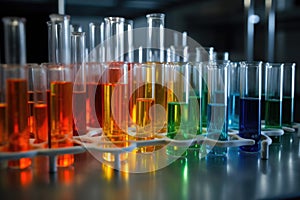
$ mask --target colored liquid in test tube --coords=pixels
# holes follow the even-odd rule
[[[8,151],[14,152],[19,151],[27,151],[30,149],[29,140],[30,134],[29,136],[28,121],[28,115],[27,111],[28,107],[27,79],[7,79],[6,84],[6,98],[8,99],[7,104],[7,130],[9,137],[9,142]],[[22,169],[27,167],[31,165],[31,158],[22,158],[17,160],[11,160],[7,163],[10,168],[15,168]]]

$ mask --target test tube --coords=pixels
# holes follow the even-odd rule
[[[90,23],[89,26],[89,62],[103,62],[105,58],[104,43],[103,45],[104,39],[104,24],[103,22],[101,23]]]
[[[155,105],[155,64],[142,64],[134,68],[134,78],[136,82],[134,94],[131,99],[133,106],[133,116],[135,124],[136,129],[135,140],[148,140],[154,138],[155,128],[156,122],[154,105]],[[138,148],[137,151],[142,153],[145,152],[154,151],[154,146],[149,146],[147,147]]]
[[[262,74],[262,62],[241,62],[240,67],[240,106],[239,129],[239,136],[247,139],[251,139],[255,140],[255,144],[251,146],[241,146],[240,149],[247,152],[256,152],[260,150],[261,124],[261,108]]]
[[[146,37],[147,43],[147,59],[146,57],[147,62],[153,62],[162,63],[165,61],[164,46],[164,28],[165,14],[161,13],[152,13],[146,15],[148,28],[147,31],[147,39]]]
[[[295,80],[295,70],[296,64],[294,63],[284,63],[283,72],[283,88],[282,117],[282,124],[285,126],[292,126],[294,122],[294,100]]]
[[[34,143],[37,144],[41,144],[42,147],[48,147],[48,119],[47,96],[47,70],[44,66],[40,66],[37,64],[29,64],[25,67],[27,67],[29,73],[29,77],[32,77],[27,80],[30,82],[29,85],[32,85],[32,92],[33,102],[32,111],[33,123]]]
[[[124,25],[125,19],[121,17],[106,17],[105,19],[104,17],[105,25],[105,37],[106,41],[105,43],[106,57],[106,61],[109,62],[113,62],[111,61],[118,62],[123,62],[124,60]]]
[[[50,100],[50,125],[51,137],[49,137],[50,141],[50,147],[53,148],[68,147],[73,146],[72,135],[73,137],[73,119],[72,104],[73,90],[73,76],[74,72],[72,67],[67,65],[52,64],[48,64],[47,68],[48,78],[48,84],[50,84],[49,98]],[[70,154],[60,155],[57,158],[57,166],[64,167],[72,165],[74,161],[74,156]]]
[[[29,140],[28,115],[28,91],[27,70],[24,66],[20,65],[2,65],[3,75],[5,82],[6,111],[5,116],[5,124],[6,132],[8,135],[8,151],[13,152],[26,151],[30,149]],[[22,158],[17,160],[10,160],[8,163],[8,167],[12,168],[21,169],[28,168],[31,164],[31,158]]]
[[[15,64],[22,65],[22,66],[26,64],[26,45],[25,24],[25,20],[24,18],[12,17],[3,17],[2,20],[4,24],[4,35],[5,57],[5,63],[8,64]]]
[[[218,52],[214,51],[213,54],[213,60],[219,60],[228,61],[229,59],[229,52]]]
[[[102,104],[101,115],[101,120],[103,133],[107,140],[111,142],[111,144],[117,147],[126,147],[128,144],[128,108],[128,96],[127,92],[128,86],[127,87],[128,81],[127,76],[128,70],[128,66],[121,62],[112,62],[106,64],[103,68],[103,73],[100,81],[101,83],[101,94],[100,96]],[[115,159],[114,155],[110,153],[104,153],[104,159],[108,161],[114,161]]]
[[[4,151],[6,146],[8,142],[8,135],[6,129],[5,117],[6,109],[6,102],[5,95],[6,91],[5,86],[4,71],[3,66],[0,66],[0,151]]]
[[[265,68],[266,75],[265,78],[265,124],[266,128],[281,128],[282,126],[282,105],[283,83],[283,64],[279,63],[266,63]]]
[[[207,136],[208,138],[217,140],[224,141],[228,140],[228,113],[227,109],[228,103],[228,86],[227,88],[228,82],[228,73],[229,61],[212,61],[206,63],[207,73],[208,100],[207,111]],[[219,147],[207,145],[206,149],[208,154],[214,156],[223,156],[227,154],[227,149]]]
[[[228,127],[232,129],[236,129],[236,131],[239,127],[239,122],[240,102],[240,90],[239,92],[240,84],[240,63],[238,62],[232,62],[229,64],[228,73],[228,84],[229,92],[228,111]]]
[[[192,134],[188,130],[193,126],[189,120],[189,108],[190,86],[191,66],[188,64],[183,64],[178,63],[174,64],[170,64],[166,67],[167,71],[166,76],[166,85],[168,89],[168,94],[167,127],[167,137],[180,140],[185,139],[190,139]],[[167,154],[175,156],[184,156],[187,154],[186,150],[189,146],[183,147],[171,145],[167,147]],[[196,131],[194,133],[196,136]]]
[[[73,97],[73,135],[77,135],[76,136],[85,134],[87,130],[86,123],[86,73],[85,50],[85,32],[72,32],[71,39],[71,61],[73,69],[74,74]]]
[[[70,22],[70,16],[66,15],[54,14],[52,14],[48,17],[50,17],[50,22],[47,22],[48,26],[48,58],[50,63],[70,64],[71,59],[70,58],[70,53],[71,45],[70,47],[71,41],[69,20]]]

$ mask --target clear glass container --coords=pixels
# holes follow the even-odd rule
[[[2,20],[4,24],[4,35],[5,57],[5,63],[8,64],[15,64],[22,65],[26,64],[26,43],[25,24],[25,20],[24,18],[12,17],[3,17]]]

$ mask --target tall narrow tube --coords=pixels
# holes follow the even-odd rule
[[[104,39],[104,23],[102,22],[101,24],[95,23],[90,23],[89,26],[89,61],[92,62],[100,62],[104,61],[105,56],[104,51],[103,45]]]
[[[105,47],[106,51],[106,61],[120,61],[120,62],[124,61],[124,55],[123,57],[124,51],[124,25],[125,19],[120,17],[108,17],[104,19],[105,23],[105,35],[106,43]]]
[[[66,15],[52,14],[48,17],[50,17],[50,22],[48,22],[48,40],[49,62],[52,63],[70,64],[70,27],[69,23],[70,19],[70,16]]]
[[[85,68],[85,32],[73,32],[71,36],[71,61],[74,68],[74,74],[73,97],[73,135],[80,135],[86,133],[86,91]]]
[[[146,15],[148,27],[147,34],[147,62],[164,62],[165,58],[164,47],[164,25],[165,15],[161,13],[152,13],[154,14],[150,14]]]
[[[5,63],[8,64],[13,64],[24,65],[26,62],[26,45],[25,24],[25,19],[23,18],[11,17],[3,17],[2,20],[4,24],[4,34],[5,56]]]

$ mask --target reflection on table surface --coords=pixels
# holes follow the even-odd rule
[[[196,156],[191,154],[186,158],[180,158],[169,166],[159,170],[147,173],[129,173],[115,170],[93,158],[88,152],[81,154],[75,155],[75,162],[74,166],[66,168],[59,168],[57,172],[52,174],[48,173],[48,158],[41,156],[34,158],[32,167],[21,171],[17,170],[5,169],[0,169],[0,189],[1,199],[34,199],[40,198],[53,199],[173,199],[256,199],[282,197],[289,198],[300,196],[300,192],[299,188],[300,184],[300,155],[299,140],[295,134],[285,134],[282,139],[282,143],[270,146],[270,156],[269,160],[261,160],[258,154],[247,154],[239,152],[238,148],[231,148],[229,149],[227,158],[212,158],[200,159]]]

